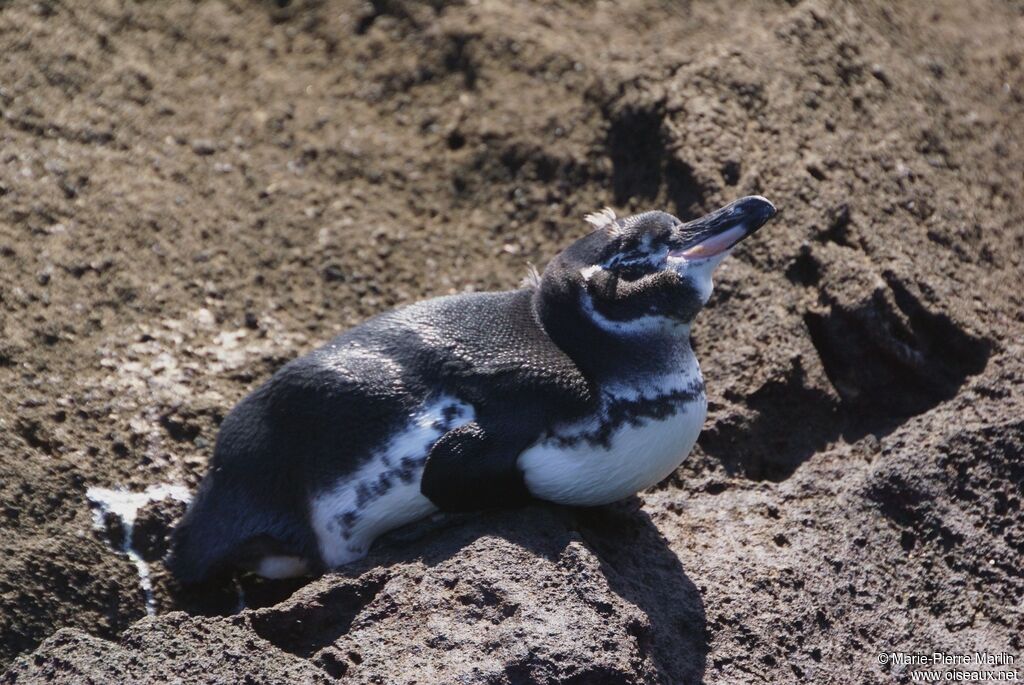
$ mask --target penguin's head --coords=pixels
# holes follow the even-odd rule
[[[616,337],[628,337],[662,332],[670,334],[685,330],[708,300],[712,291],[712,273],[737,243],[755,232],[776,214],[776,209],[766,198],[748,195],[702,217],[686,223],[662,211],[651,211],[620,219],[607,209],[586,218],[596,229],[568,247],[551,262],[540,280],[541,299],[565,302],[571,300],[595,326]]]

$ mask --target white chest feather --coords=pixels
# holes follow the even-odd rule
[[[517,461],[529,490],[537,498],[568,505],[591,506],[605,504],[622,499],[654,485],[672,473],[690,452],[701,430],[707,412],[707,403],[697,361],[693,359],[679,374],[652,379],[648,383],[607,389],[600,412],[575,424],[561,427],[526,450]]]

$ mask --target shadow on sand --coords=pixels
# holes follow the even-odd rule
[[[289,652],[308,658],[347,633],[355,617],[373,600],[390,576],[389,567],[416,561],[432,569],[483,537],[499,537],[557,564],[572,541],[580,542],[595,555],[608,588],[624,601],[637,607],[649,620],[627,624],[623,639],[635,640],[640,658],[666,683],[702,683],[708,649],[704,606],[699,592],[636,497],[616,505],[587,509],[574,509],[539,503],[518,509],[443,515],[402,528],[381,538],[366,559],[339,570],[314,590],[316,610],[311,612],[306,602],[290,602],[252,614],[255,632]],[[309,579],[293,581],[267,581],[246,577],[243,582],[248,608],[275,606],[309,583]],[[177,596],[176,608],[202,613],[231,613],[230,590],[209,588],[208,604],[201,595]]]

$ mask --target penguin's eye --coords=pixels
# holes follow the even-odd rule
[[[629,281],[633,281],[660,270],[664,261],[663,256],[659,261],[658,254],[642,253],[625,254],[610,263],[609,267],[619,278]]]

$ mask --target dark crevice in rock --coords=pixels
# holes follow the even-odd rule
[[[844,203],[829,211],[828,218],[828,224],[825,230],[819,237],[822,242],[832,242],[845,247],[852,247],[850,231],[852,223],[852,217],[851,210],[848,204]]]
[[[755,480],[781,481],[791,476],[804,461],[840,438],[852,443],[870,434],[881,437],[893,431],[907,419],[953,397],[969,376],[982,372],[992,349],[990,342],[967,333],[945,314],[930,312],[908,288],[889,272],[882,276],[888,286],[852,308],[824,295],[830,308],[804,315],[810,338],[838,398],[826,389],[810,386],[798,361],[784,378],[767,383],[749,396],[729,398],[752,411],[749,415],[737,413],[719,421],[701,434],[700,445],[704,452],[719,461],[729,473]],[[785,272],[790,281],[810,286],[820,280],[820,266],[809,251],[803,251]]]
[[[823,390],[808,386],[802,365],[797,362],[784,378],[769,382],[745,399],[736,398],[753,411],[752,417],[737,415],[720,421],[701,435],[700,445],[704,452],[720,461],[729,473],[755,480],[781,481],[791,476],[802,463],[842,435],[851,423],[842,414],[834,398]]]
[[[192,442],[200,434],[201,430],[199,426],[192,422],[192,416],[187,412],[182,413],[168,414],[162,415],[159,419],[159,423],[165,430],[170,438],[177,442]]]
[[[859,413],[874,416],[907,417],[919,414],[954,396],[969,376],[981,373],[991,352],[991,343],[965,332],[945,314],[929,312],[914,295],[891,274],[885,274],[892,296],[891,300],[880,292],[855,308],[846,308],[834,302],[826,313],[809,312],[804,318],[814,346],[818,352],[827,375],[845,405]]]
[[[790,263],[785,272],[785,276],[790,282],[807,287],[811,287],[815,286],[820,282],[821,276],[821,266],[808,249],[802,249],[798,256]]]
[[[661,201],[672,206],[675,214],[685,220],[702,215],[708,190],[697,179],[692,167],[671,154],[664,126],[665,113],[660,103],[644,106],[629,106],[610,116],[610,122],[605,145],[612,162],[612,185],[614,202],[622,207],[634,199],[650,203]]]
[[[167,498],[156,500],[144,506],[137,512],[132,531],[131,545],[146,562],[153,562],[160,560],[167,552],[169,548],[169,536],[171,527],[184,513],[186,504],[173,498]]]
[[[160,611],[180,611],[201,616],[230,616],[239,613],[240,599],[246,610],[254,610],[279,605],[311,581],[306,577],[301,577],[275,580],[263,578],[255,574],[247,573],[232,577],[222,577],[205,584],[182,586],[175,581],[160,564],[154,581]]]
[[[651,200],[656,198],[662,185],[665,148],[662,126],[664,113],[657,108],[643,108],[627,109],[612,120],[608,133],[607,144],[613,165],[613,182],[614,202],[624,206],[630,199]]]
[[[470,43],[471,37],[467,35],[451,35],[449,48],[444,57],[444,66],[451,73],[458,73],[462,75],[464,87],[468,90],[474,90],[478,79],[478,70],[471,58],[467,47]]]
[[[740,181],[742,174],[742,167],[740,161],[731,159],[724,162],[720,170],[723,179],[726,184],[730,186],[736,186]]]
[[[687,164],[674,158],[669,158],[665,165],[665,180],[667,197],[673,206],[676,216],[686,220],[698,217],[703,213],[702,209],[706,192],[695,176],[693,168]]]

